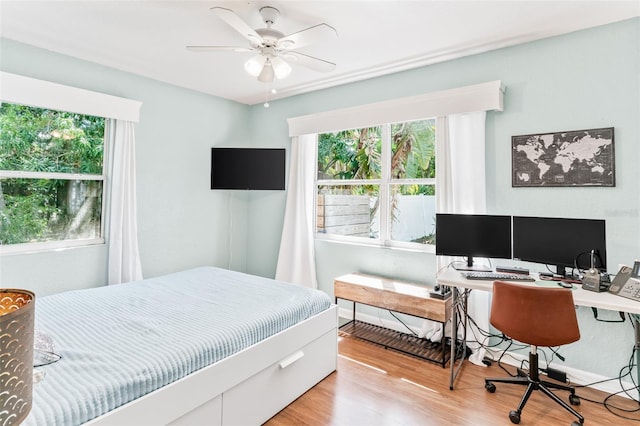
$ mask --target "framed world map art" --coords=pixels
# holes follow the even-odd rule
[[[539,134],[512,136],[512,187],[551,187],[596,186],[614,187],[615,181],[614,127],[606,128]]]

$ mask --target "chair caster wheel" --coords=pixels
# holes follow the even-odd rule
[[[495,393],[496,389],[496,386],[491,382],[486,382],[485,384],[485,388],[488,392],[493,393]]]
[[[581,423],[577,421],[573,421],[571,425],[572,426],[583,426],[583,423]]]
[[[575,394],[571,394],[570,396],[569,394],[569,400],[572,405],[580,405],[580,398],[576,395]]]
[[[517,411],[510,411],[509,416],[510,419],[512,423],[517,424],[521,423],[520,422],[520,413]]]

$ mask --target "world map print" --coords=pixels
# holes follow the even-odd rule
[[[564,186],[615,186],[614,141],[614,128],[595,129],[532,135],[512,136],[512,187]]]

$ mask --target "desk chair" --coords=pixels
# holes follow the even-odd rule
[[[540,391],[577,417],[578,421],[573,421],[572,426],[584,424],[584,417],[553,393],[550,389],[566,390],[570,392],[569,400],[572,405],[579,405],[580,401],[572,387],[541,380],[539,376],[537,346],[555,347],[580,340],[580,334],[571,290],[559,288],[549,288],[495,281],[493,285],[493,294],[490,318],[490,323],[497,329],[512,339],[530,345],[528,375],[510,378],[485,378],[485,388],[493,394],[496,389],[494,383],[507,383],[525,385],[526,390],[517,409],[508,413],[512,423],[519,424],[523,408],[534,390]]]

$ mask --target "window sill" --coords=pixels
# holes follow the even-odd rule
[[[101,245],[105,245],[105,240],[101,238],[96,239],[84,240],[71,240],[33,243],[6,245],[0,245],[0,256],[31,254],[47,252],[61,251],[69,249],[93,247]]]
[[[349,238],[341,239],[315,234],[314,239],[315,241],[319,241],[338,244],[356,246],[384,249],[397,251],[414,252],[427,253],[435,255],[435,245],[419,244],[395,242],[387,244],[383,244],[377,241],[357,241],[354,239],[347,239]]]

